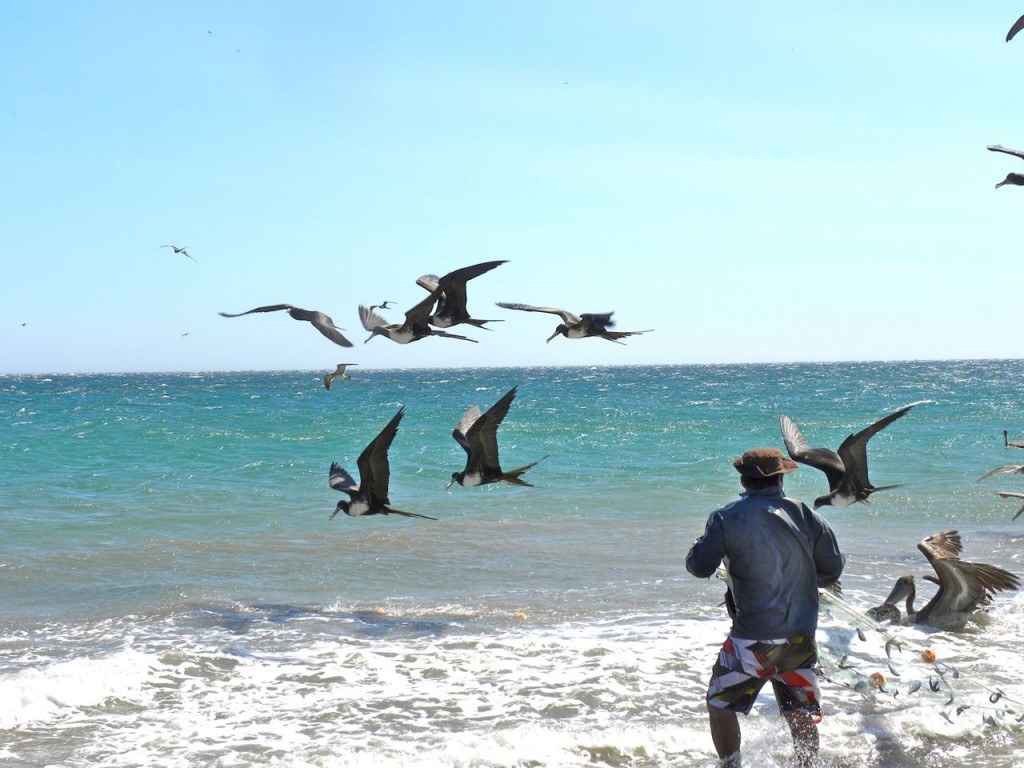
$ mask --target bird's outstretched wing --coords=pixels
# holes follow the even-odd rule
[[[240,313],[234,313],[218,312],[218,314],[224,317],[238,317],[253,313],[260,313],[284,310],[289,310],[294,309],[293,305],[287,304],[277,304],[273,305],[269,305],[256,308]]]
[[[957,559],[963,550],[961,537],[956,529],[937,533],[920,540],[917,545],[918,548],[930,562],[943,559]]]
[[[557,308],[536,306],[519,303],[496,302],[496,305],[507,309],[536,312],[540,312],[559,315],[566,325],[575,325],[581,322],[582,318],[569,311]]]
[[[473,265],[454,270],[438,279],[438,285],[443,293],[445,303],[450,312],[453,308],[457,313],[466,313],[467,296],[466,289],[467,282],[503,264],[507,260],[496,260]]]
[[[978,481],[985,479],[996,474],[1011,473],[1024,473],[1024,465],[1004,465],[991,470],[979,478]]]
[[[848,436],[838,448],[838,454],[843,463],[847,480],[852,480],[857,491],[872,487],[868,478],[868,464],[866,450],[866,446],[869,439],[890,424],[903,416],[915,406],[929,401],[919,401],[902,407],[872,424],[858,433]]]
[[[423,300],[408,310],[405,314],[406,320],[405,324],[409,329],[422,328],[429,328],[428,321],[435,305],[439,298],[440,294],[440,290],[435,290]]]
[[[371,332],[377,328],[387,326],[388,324],[387,320],[366,307],[360,304],[358,308],[359,316],[364,329]]]
[[[1011,27],[1008,32],[1006,36],[1006,42],[1011,41],[1016,34],[1024,27],[1024,16],[1021,16]]]
[[[466,434],[470,447],[470,462],[483,471],[496,472],[501,473],[497,435],[498,428],[508,412],[511,404],[516,395],[517,387],[513,387],[475,421]]]
[[[360,490],[358,485],[349,473],[336,462],[332,462],[329,472],[329,485],[334,489],[347,494],[353,496]]]
[[[1024,493],[1014,492],[998,492],[998,495],[1003,498],[1014,498],[1020,500],[1024,500]],[[1022,506],[1013,517],[1012,520],[1016,520],[1024,511],[1024,506]]]
[[[1002,146],[1003,145],[988,145],[987,149],[991,151],[1005,153],[1024,160],[1024,151],[1014,149]]]
[[[390,473],[388,451],[397,432],[399,423],[404,415],[404,405],[381,431],[367,446],[360,455],[357,461],[360,474],[361,489],[368,498],[382,504],[389,504],[388,492]]]
[[[820,470],[825,474],[829,484],[830,491],[834,491],[838,486],[845,472],[843,461],[836,452],[826,448],[812,448],[807,442],[793,421],[787,415],[780,415],[780,425],[785,446],[791,458],[796,461]]]
[[[468,407],[458,421],[452,432],[452,437],[455,439],[468,455],[471,455],[471,447],[466,436],[468,431],[472,426],[481,416],[481,412],[478,405],[475,404]]]

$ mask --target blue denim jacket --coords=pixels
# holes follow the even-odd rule
[[[740,499],[714,512],[709,516],[704,534],[695,541],[686,558],[686,569],[696,577],[711,577],[722,562],[728,571],[727,582],[732,601],[733,637],[745,639],[779,639],[814,635],[817,626],[818,588],[830,585],[840,578],[845,562],[832,529],[822,517],[801,502],[784,497],[781,486],[743,492]]]

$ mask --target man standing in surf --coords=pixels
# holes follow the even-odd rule
[[[704,534],[695,541],[686,558],[686,569],[697,578],[710,578],[723,563],[727,573],[726,605],[733,624],[715,662],[706,697],[712,737],[722,768],[739,768],[741,737],[737,712],[748,714],[764,682],[771,681],[777,702],[793,736],[798,765],[802,768],[815,765],[819,742],[816,722],[820,719],[820,693],[815,670],[817,655],[815,639],[819,603],[818,588],[833,585],[840,577],[845,561],[829,523],[803,503],[783,496],[783,476],[799,466],[773,447],[748,450],[734,463],[744,489],[740,499],[710,514]]]

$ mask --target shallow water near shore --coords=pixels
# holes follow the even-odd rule
[[[748,447],[781,444],[778,414],[790,415],[812,444],[836,448],[843,438],[904,404],[927,399],[869,443],[872,482],[899,485],[847,510],[824,510],[848,556],[843,605],[824,607],[818,637],[825,663],[822,753],[826,766],[949,766],[1005,768],[1024,763],[1024,688],[1018,674],[1024,602],[1018,593],[999,594],[989,615],[956,634],[913,627],[874,629],[857,615],[886,596],[896,576],[929,568],[914,544],[929,533],[956,528],[964,536],[965,556],[1022,573],[1023,520],[997,490],[1024,491],[1019,474],[977,480],[995,466],[1024,461],[1024,451],[1003,448],[1002,429],[1024,440],[1024,414],[1018,400],[1023,361],[361,371],[325,390],[320,372],[0,376],[0,585],[0,763],[13,766],[315,766],[686,766],[715,764],[702,697],[715,653],[728,628],[721,581],[689,578],[682,560],[711,510],[735,498],[739,487],[729,461]],[[391,501],[395,507],[439,520],[328,517],[339,495],[327,486],[327,468],[336,460],[355,474],[358,454],[402,405],[407,410],[391,451]],[[503,464],[511,468],[548,456],[523,476],[536,487],[444,488],[465,457],[449,433],[465,407],[486,408],[514,385],[520,390],[499,433]],[[743,721],[745,766],[791,766],[792,746],[768,692]],[[825,491],[822,473],[804,466],[786,479],[788,495],[809,500]],[[866,684],[872,671],[886,676],[881,690]],[[936,651],[935,664],[920,659],[924,647]]]

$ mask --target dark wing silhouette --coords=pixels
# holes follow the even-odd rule
[[[586,322],[589,327],[600,332],[604,332],[609,328],[613,327],[615,323],[612,319],[613,311],[606,313],[584,313],[579,317],[582,321]]]
[[[780,415],[780,425],[784,442],[788,453],[793,460],[820,470],[825,473],[829,484],[830,491],[834,491],[838,486],[845,472],[845,467],[843,461],[836,452],[826,448],[811,448],[793,421],[788,416]]]
[[[566,325],[575,325],[580,323],[582,318],[566,310],[550,307],[544,307],[529,305],[519,303],[497,302],[495,305],[508,309],[524,311],[541,312],[559,315]]]
[[[442,301],[444,302],[446,314],[453,314],[456,318],[468,317],[466,285],[469,280],[477,277],[489,271],[506,262],[506,260],[498,260],[478,264],[458,269],[446,274],[438,280],[438,285],[443,293]]]
[[[1021,16],[1012,26],[1009,30],[1006,36],[1006,42],[1011,41],[1016,34],[1024,27],[1024,16]]]
[[[1024,160],[1024,151],[1008,148],[998,144],[996,145],[988,145],[987,149],[991,151],[999,152],[1011,155]]]
[[[931,561],[938,576],[940,591],[925,608],[921,610],[918,621],[926,623],[930,617],[926,612],[945,614],[952,611],[961,612],[969,612],[974,610],[980,605],[990,602],[993,594],[998,591],[1017,589],[1020,584],[1019,577],[1001,568],[987,564],[966,562],[955,558],[942,558]]]
[[[497,435],[497,429],[507,414],[518,389],[513,387],[489,409],[473,423],[466,433],[466,438],[470,446],[469,458],[466,471],[472,472],[476,468],[483,472],[501,473]]]
[[[404,415],[404,405],[361,453],[357,461],[360,474],[360,490],[373,507],[376,504],[386,505],[390,503],[388,493],[390,474],[388,451],[397,432],[399,423]]]
[[[428,321],[434,306],[439,297],[439,291],[434,291],[420,302],[408,310],[405,314],[406,320],[404,325],[410,329],[418,329],[430,331]]]
[[[290,310],[294,308],[293,305],[287,304],[276,304],[256,308],[240,313],[233,313],[218,312],[218,314],[224,317],[238,317],[253,313],[260,313],[284,310]]]
[[[847,437],[839,447],[838,454],[844,465],[846,480],[852,483],[858,493],[867,488],[872,488],[868,476],[868,466],[866,450],[866,446],[869,439],[890,424],[903,416],[913,407],[926,401],[919,401],[902,407],[857,433]],[[890,488],[895,486],[886,486]]]

